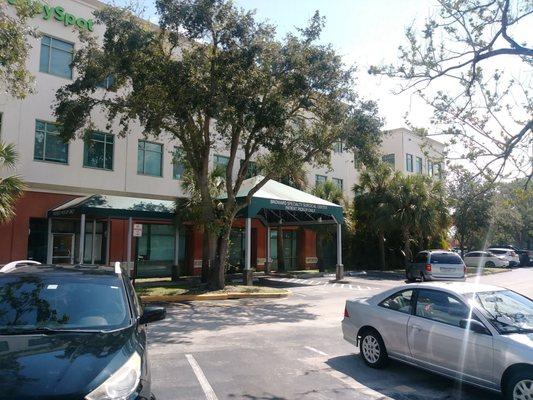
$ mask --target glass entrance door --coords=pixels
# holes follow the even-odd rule
[[[74,264],[74,256],[75,234],[59,234],[55,233],[53,237],[52,264]]]
[[[293,230],[284,230],[283,233],[284,240],[283,243],[283,252],[285,264],[285,268],[288,270],[297,269],[297,231]],[[277,270],[278,249],[277,246],[277,236],[278,234],[277,229],[272,229],[270,238],[271,242],[271,256],[273,260],[272,265],[273,270]]]

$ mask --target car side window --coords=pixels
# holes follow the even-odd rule
[[[426,263],[427,259],[427,253],[418,253],[415,258],[414,262],[417,263]]]
[[[411,313],[411,309],[413,296],[413,290],[403,290],[405,291],[398,292],[389,297],[381,302],[379,306],[404,313],[409,314]]]
[[[466,305],[455,297],[444,292],[436,290],[430,290],[420,289],[418,295],[415,315],[425,318],[440,322],[459,327],[461,319],[467,319],[469,315],[469,310]]]

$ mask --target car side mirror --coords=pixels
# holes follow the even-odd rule
[[[162,307],[148,306],[143,309],[143,313],[139,320],[139,324],[145,324],[162,320],[166,317],[166,308]]]
[[[459,324],[461,328],[466,329],[469,327],[470,330],[476,333],[483,334],[490,334],[490,331],[480,322],[474,319],[463,319],[461,320],[460,320]]]

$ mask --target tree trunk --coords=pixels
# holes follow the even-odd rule
[[[385,240],[384,235],[382,231],[378,231],[378,243],[379,253],[380,263],[380,267],[381,271],[386,269],[385,254]]]
[[[209,235],[208,230],[204,228],[203,232],[202,253],[202,258],[201,281],[203,283],[207,283],[209,279],[210,271],[210,254],[211,254],[210,250]]]
[[[404,242],[404,247],[405,263],[405,267],[407,267],[412,258],[412,256],[410,248],[410,239],[408,230],[404,229],[402,233],[403,238]]]
[[[228,229],[224,229],[222,233],[216,239],[216,257],[215,255],[213,266],[211,270],[209,284],[209,288],[212,290],[219,290],[224,289],[225,285],[225,268],[228,255],[231,227]]]
[[[285,269],[284,248],[284,243],[283,230],[282,225],[279,225],[277,229],[277,271],[280,272],[285,272],[286,268]]]

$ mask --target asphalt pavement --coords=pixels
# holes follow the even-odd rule
[[[500,400],[498,395],[458,383],[394,361],[385,370],[373,370],[364,365],[356,348],[343,340],[340,327],[346,299],[368,296],[403,283],[399,277],[369,275],[345,278],[346,284],[330,283],[331,277],[308,279],[272,279],[270,285],[290,288],[292,295],[282,299],[250,299],[174,304],[167,307],[168,319],[151,325],[149,333],[153,391],[158,400],[191,400],[244,399],[267,400],[297,399],[404,400]],[[533,267],[478,278],[481,282],[505,286],[529,296],[533,297]]]

